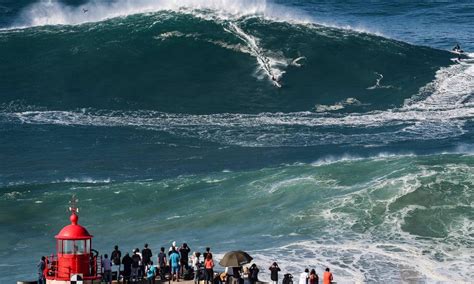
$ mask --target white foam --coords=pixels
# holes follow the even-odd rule
[[[95,179],[87,177],[77,178],[70,178],[68,177],[61,181],[56,181],[59,183],[63,182],[68,183],[88,183],[92,184],[103,183],[110,183],[111,181],[111,179]]]
[[[151,13],[163,11],[171,11],[189,14],[206,19],[234,19],[256,15],[270,20],[301,24],[311,24],[361,33],[368,33],[386,37],[380,31],[361,26],[341,25],[334,22],[325,22],[310,16],[301,10],[263,0],[133,0],[117,0],[111,1],[91,0],[79,6],[70,6],[55,0],[40,0],[22,11],[20,16],[8,30],[50,25],[76,25],[93,22],[97,22],[119,17],[125,17],[129,15]],[[83,9],[88,10],[85,14]],[[309,25],[310,28],[315,26]]]
[[[58,1],[42,0],[32,5],[26,9],[13,27],[26,27],[50,25],[73,25],[91,22],[95,22],[117,17],[122,17],[135,14],[148,13],[162,11],[174,11],[186,13],[192,13],[206,18],[211,17],[208,12],[212,11],[216,17],[223,18],[237,18],[249,15],[259,15],[277,20],[292,20],[308,18],[295,10],[275,4],[269,3],[264,0],[238,0],[234,1],[226,0],[140,0],[131,1],[127,0],[106,1],[92,0],[79,6],[68,6]]]
[[[458,208],[473,207],[469,202],[470,190],[474,180],[465,179],[474,175],[473,167],[469,165],[448,164],[424,165],[408,161],[400,163],[405,158],[395,157],[385,168],[383,173],[361,184],[348,185],[345,190],[339,189],[327,199],[315,204],[315,210],[300,211],[291,217],[308,223],[316,222],[329,225],[318,228],[318,232],[312,235],[310,240],[291,241],[280,247],[254,251],[250,252],[256,263],[270,263],[277,260],[284,273],[289,272],[296,276],[306,267],[315,268],[320,275],[326,266],[331,268],[338,283],[359,283],[374,282],[395,283],[406,282],[410,280],[417,282],[446,282],[467,283],[474,275],[471,268],[473,249],[469,247],[471,239],[470,233],[474,227],[474,222],[465,215],[450,219],[448,238],[422,237],[403,231],[404,219],[416,210],[453,210]],[[456,181],[464,181],[469,188],[457,198],[461,201],[453,204],[426,206],[418,204],[419,200],[412,199],[413,204],[404,205],[401,209],[394,205],[406,196],[417,190],[428,190],[448,181],[456,185]],[[352,226],[367,222],[374,222],[363,231],[353,231]],[[278,174],[284,180],[295,181],[298,177],[290,178]],[[261,278],[268,281],[269,277],[265,270]],[[381,215],[378,221],[370,221],[375,215]],[[364,162],[375,163],[375,159],[368,159]],[[386,208],[383,212],[376,208]]]
[[[319,104],[315,106],[316,113],[317,112],[324,112],[335,111],[343,109],[347,106],[352,106],[350,105],[359,106],[363,104],[358,100],[354,98],[348,98],[344,100],[336,103],[333,105],[323,105]]]

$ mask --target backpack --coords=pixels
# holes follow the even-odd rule
[[[111,254],[112,261],[114,265],[120,265],[120,256],[118,251],[113,251],[112,256]]]
[[[292,275],[288,273],[289,274],[285,274],[283,280],[283,282],[281,283],[286,284],[292,284],[293,282],[292,278],[294,277]]]
[[[184,269],[183,276],[184,280],[192,280],[193,278],[193,272],[192,268],[188,268],[190,269]]]

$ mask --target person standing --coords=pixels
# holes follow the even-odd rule
[[[127,252],[125,256],[123,258],[121,262],[122,262],[124,268],[123,273],[124,284],[125,283],[129,283],[131,274],[132,266],[133,261],[128,252]]]
[[[169,256],[171,264],[171,271],[173,276],[173,280],[177,279],[176,280],[178,283],[179,281],[179,269],[180,257],[178,252],[177,252],[175,247],[173,247],[170,256]]]
[[[209,282],[213,283],[214,272],[213,271],[214,263],[212,259],[212,255],[208,249],[207,247],[206,251],[207,250],[206,258],[204,264],[205,269],[206,283],[208,284]]]
[[[164,278],[165,272],[167,260],[167,257],[165,253],[165,248],[163,247],[160,248],[160,252],[158,255],[158,264],[159,268],[160,278],[162,281]]]
[[[201,273],[200,252],[194,252],[192,258],[192,263],[194,271],[194,283],[197,284],[199,283],[199,278],[200,280]]]
[[[142,261],[145,266],[150,264],[152,257],[152,253],[151,249],[148,248],[148,244],[147,243],[144,245],[144,249],[142,251]]]
[[[333,282],[333,277],[332,273],[331,273],[329,268],[326,268],[324,273],[323,276],[323,284],[331,284],[332,280]]]
[[[271,272],[271,276],[272,284],[277,284],[278,282],[278,272],[281,271],[281,270],[276,262],[275,261],[269,269]]]
[[[300,284],[308,284],[309,273],[309,269],[307,268],[300,274],[299,283]]]
[[[319,276],[316,274],[315,269],[312,269],[309,275],[309,281],[308,279],[309,284],[318,284],[319,282]]]
[[[105,283],[110,283],[112,282],[111,275],[112,262],[109,259],[107,254],[105,254],[104,257],[101,262],[102,271],[103,275],[103,279]]]
[[[118,248],[118,244],[114,246],[114,250],[111,254],[111,258],[113,266],[117,272],[117,281],[121,280],[120,279],[120,275],[121,257],[121,252]]]
[[[254,262],[249,269],[250,276],[250,280],[251,284],[256,284],[254,283],[258,282],[258,276],[259,270],[256,264]]]
[[[181,265],[180,270],[180,274],[183,275],[184,275],[184,269],[188,270],[189,268],[189,252],[192,250],[188,247],[187,243],[183,243],[181,247],[179,248],[180,258],[180,263]]]
[[[45,284],[46,282],[45,276],[44,272],[46,268],[46,259],[43,255],[40,260],[40,261],[37,266],[38,268],[38,284]]]
[[[146,277],[146,267],[150,264],[152,255],[152,253],[151,249],[148,248],[148,244],[146,243],[144,244],[144,248],[142,251],[141,258],[142,256],[141,271],[141,275],[144,277]]]
[[[140,249],[136,248],[132,257],[131,274],[131,280],[135,282],[137,282],[139,277],[139,274],[141,262],[141,257],[139,254],[139,250]]]

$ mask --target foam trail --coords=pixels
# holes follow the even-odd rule
[[[281,87],[278,81],[285,72],[275,67],[278,64],[287,66],[285,61],[284,61],[269,57],[270,56],[265,55],[264,51],[258,44],[258,39],[246,33],[239,27],[234,23],[230,22],[229,25],[229,29],[225,29],[229,32],[235,35],[240,39],[245,42],[252,54],[256,58],[261,70],[263,70],[267,76],[277,87]]]

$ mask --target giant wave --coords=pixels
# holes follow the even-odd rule
[[[249,16],[232,19],[198,17],[192,14],[173,11],[162,11],[149,14],[142,14],[73,26],[45,26],[0,33],[0,51],[4,56],[0,81],[4,95],[1,99],[2,104],[21,99],[26,104],[62,110],[90,107],[101,109],[147,109],[171,112],[200,113],[256,113],[266,111],[311,111],[352,99],[357,104],[344,104],[344,110],[361,112],[398,106],[417,93],[419,89],[433,80],[437,70],[450,64],[447,52],[416,46],[370,34],[338,29],[312,24],[298,24],[269,20],[261,17]],[[272,84],[273,77],[283,86],[280,90]]]

